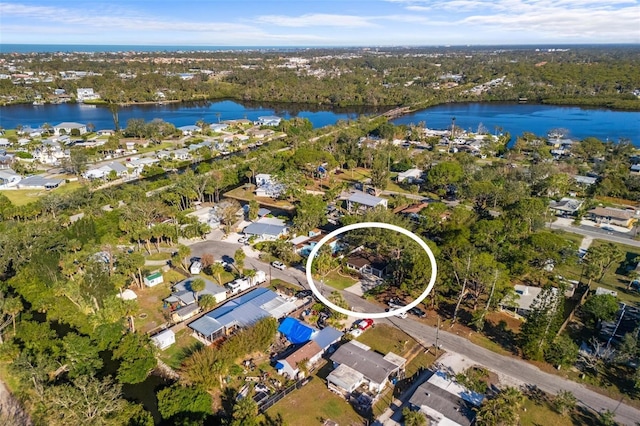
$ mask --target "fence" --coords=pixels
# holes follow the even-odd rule
[[[281,391],[268,398],[267,400],[258,404],[260,412],[264,412],[267,410],[290,393],[300,388],[310,382],[314,377],[307,377],[301,380],[300,380]]]
[[[575,290],[578,291],[583,290],[583,293],[580,296],[578,301],[575,305],[562,324],[557,334],[559,336],[569,323],[574,317],[576,312],[584,302],[589,293],[589,287],[585,285],[583,289],[579,287]]]

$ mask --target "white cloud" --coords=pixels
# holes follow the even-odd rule
[[[365,17],[352,15],[324,14],[306,14],[299,16],[269,15],[259,16],[257,19],[258,22],[285,27],[314,27],[318,26],[325,27],[340,27],[353,28],[372,27],[376,25],[372,23]]]

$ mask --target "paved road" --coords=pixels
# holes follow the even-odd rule
[[[546,225],[552,229],[557,229],[597,239],[623,244],[640,247],[640,241],[633,239],[632,235],[623,232],[607,231],[606,230],[585,225],[576,226],[561,224],[563,223],[554,222]]]
[[[578,383],[542,371],[521,359],[500,355],[476,345],[465,338],[441,329],[438,335],[438,343],[446,351],[461,354],[465,357],[496,372],[539,387],[543,391],[556,394],[561,390],[569,390],[574,394],[579,403],[597,412],[605,410],[615,411],[617,421],[622,424],[635,425],[640,418],[640,410],[634,408],[590,390]],[[394,317],[383,319],[378,322],[394,325],[415,339],[426,347],[433,347],[436,337],[436,328],[426,325],[410,316],[404,319]],[[271,274],[273,279],[278,278],[308,288],[305,275],[302,270],[290,268],[280,271],[257,259],[248,257],[245,261],[246,266],[256,268]],[[234,252],[243,245],[237,243],[221,241],[204,241],[191,245],[192,256],[200,256],[205,253],[212,253],[216,259],[226,256],[232,257]],[[354,311],[363,312],[379,312],[383,309],[378,305],[347,292],[342,293]]]

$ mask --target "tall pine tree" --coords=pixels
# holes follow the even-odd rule
[[[564,307],[562,292],[564,290],[549,286],[546,286],[540,293],[533,302],[529,313],[526,317],[526,321],[521,328],[520,337],[520,346],[525,357],[536,360],[542,360],[544,357],[544,352],[553,341],[562,324]]]

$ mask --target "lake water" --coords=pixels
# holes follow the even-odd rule
[[[141,118],[147,121],[159,118],[178,126],[193,125],[200,119],[212,124],[224,120],[245,118],[256,121],[260,116],[276,115],[288,119],[295,116],[309,119],[316,128],[334,124],[339,120],[354,118],[361,114],[371,114],[379,111],[373,108],[359,108],[355,107],[347,109],[323,108],[311,105],[254,103],[242,103],[226,100],[224,101],[157,104],[128,106],[119,108],[119,119],[121,127],[126,127],[127,120],[134,118]],[[54,105],[49,104],[40,106],[28,105],[13,105],[0,107],[0,125],[6,129],[14,128],[18,125],[36,128],[45,123],[53,125],[63,122],[93,123],[96,129],[113,129],[114,125],[111,111],[105,105],[66,104]]]
[[[423,120],[428,128],[444,129],[450,126],[454,116],[456,126],[476,132],[480,123],[492,133],[498,131],[509,132],[513,140],[524,132],[530,132],[544,137],[551,129],[562,128],[569,130],[569,138],[582,139],[592,136],[604,140],[617,141],[621,139],[628,139],[640,147],[640,112],[599,109],[533,104],[499,103],[469,103],[467,104],[446,104],[433,107],[393,120],[393,124],[417,124]]]
[[[428,128],[444,129],[450,126],[454,116],[456,125],[466,130],[477,131],[480,123],[491,132],[509,132],[513,139],[524,132],[531,132],[544,137],[553,128],[563,128],[569,130],[569,137],[580,139],[591,136],[601,139],[615,141],[627,139],[640,146],[640,112],[530,104],[502,103],[469,103],[440,105],[392,120],[396,124],[417,124],[423,120]],[[160,118],[177,126],[192,125],[201,120],[212,123],[222,120],[244,118],[255,120],[260,116],[277,115],[285,118],[298,117],[308,118],[316,128],[334,124],[339,120],[353,119],[362,114],[375,114],[392,108],[324,108],[312,105],[253,103],[242,103],[227,100],[214,102],[182,103],[122,107],[119,112],[120,122],[123,128],[129,118],[142,118],[149,121],[155,118]],[[7,129],[14,128],[18,125],[38,127],[44,123],[55,124],[67,121],[94,124],[96,129],[110,129],[114,127],[111,113],[107,107],[76,104],[56,105],[15,105],[0,107],[0,125]]]

